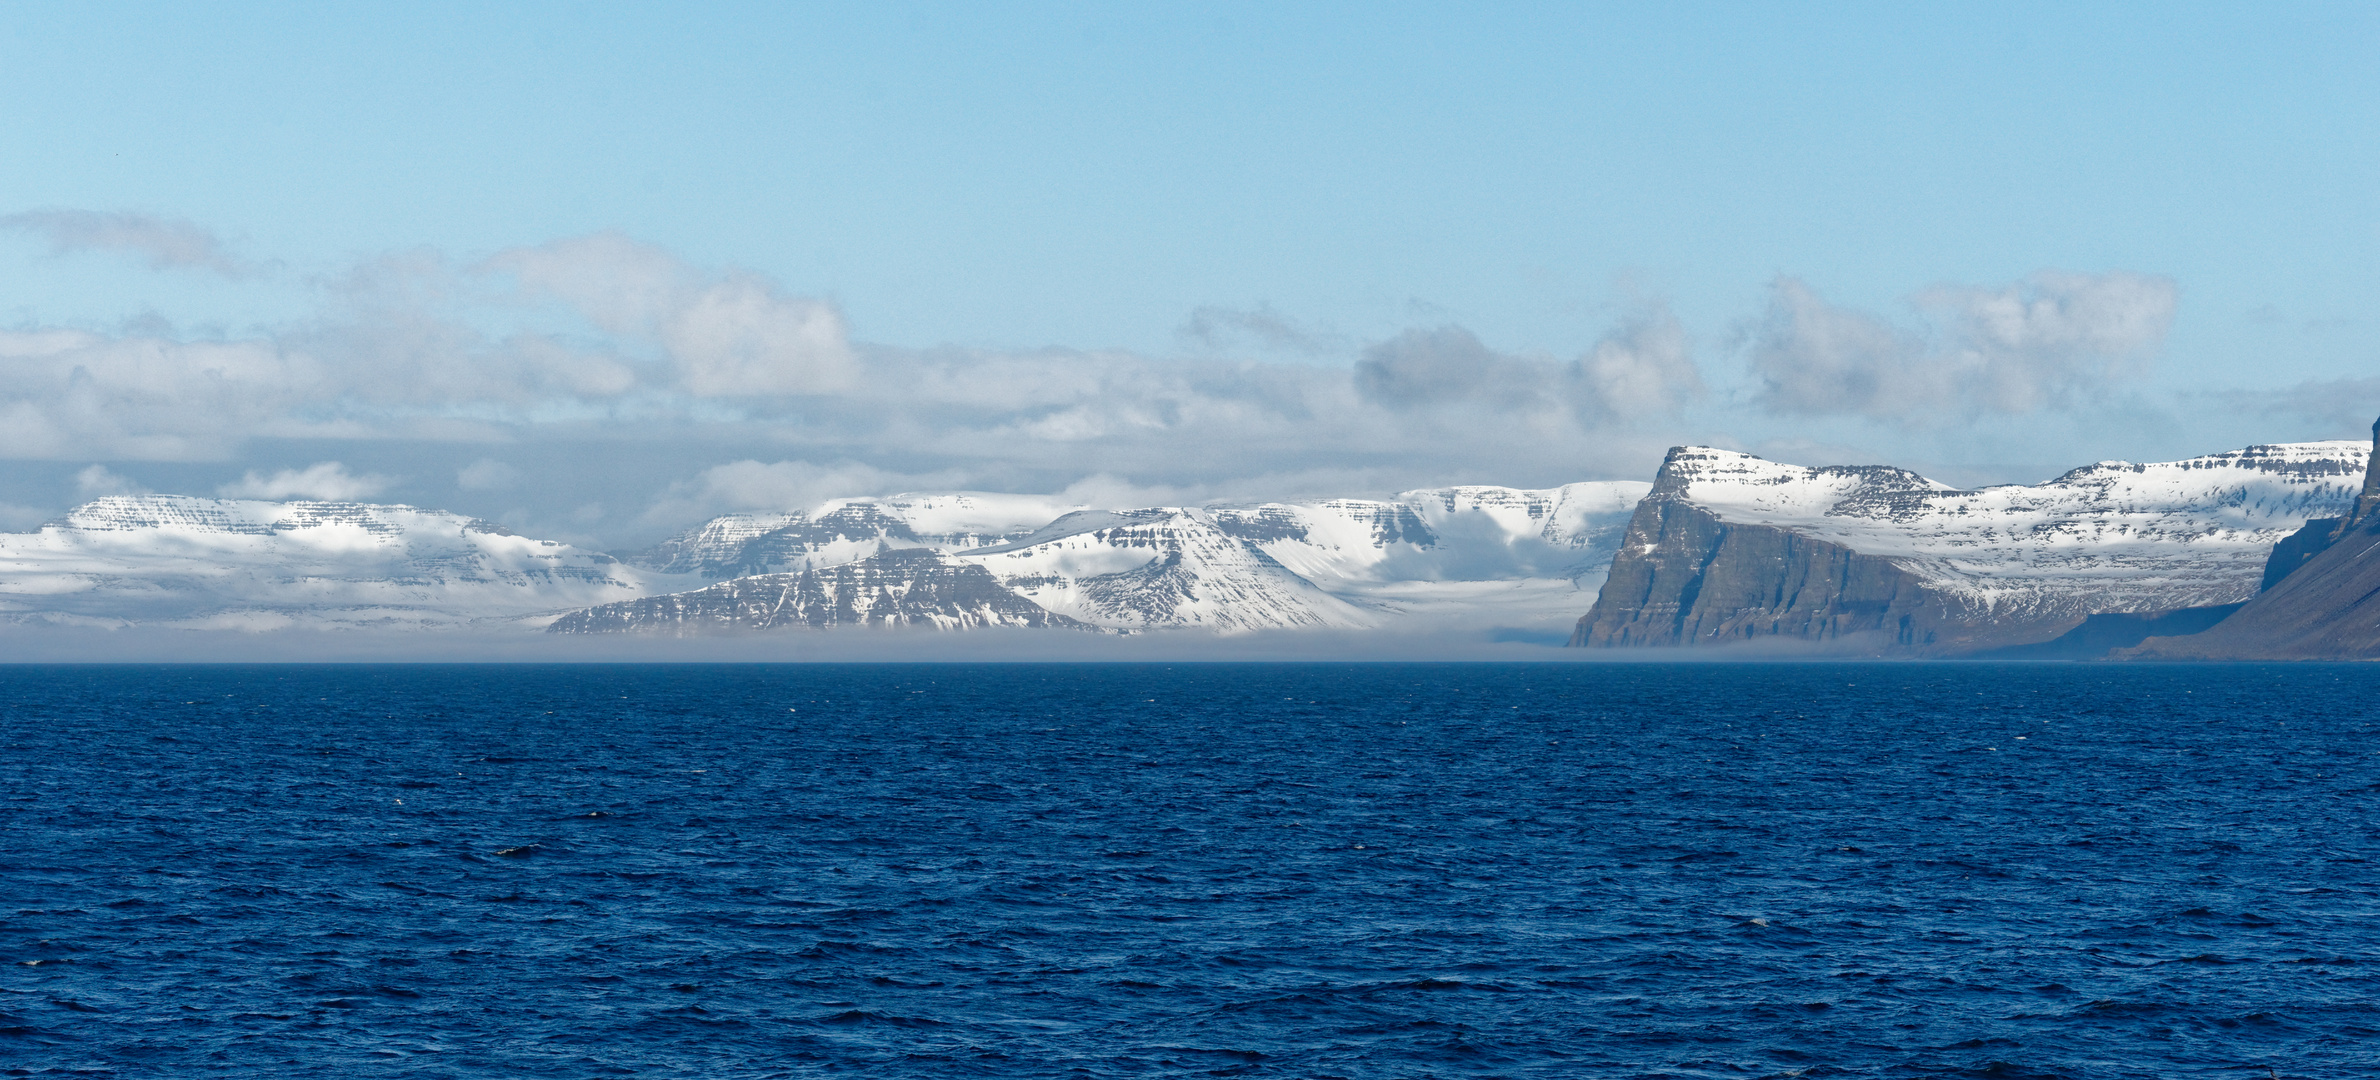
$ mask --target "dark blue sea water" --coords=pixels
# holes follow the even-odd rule
[[[2367,667],[1310,665],[0,668],[0,1068],[6,1075],[450,1077],[1124,1077],[2342,1077],[2380,1074],[2380,672]]]

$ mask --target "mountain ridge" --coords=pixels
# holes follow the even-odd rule
[[[1939,656],[2053,638],[2095,614],[2159,611],[2240,603],[2256,594],[2270,551],[2304,522],[2352,504],[2367,453],[2360,443],[2269,444],[2161,463],[2099,462],[2040,483],[1962,490],[1889,466],[1795,466],[1710,447],[1673,447],[1646,499],[1638,505],[1597,601],[1573,631],[1572,644],[1590,647],[1703,645],[1774,638]]]
[[[2263,588],[2228,618],[2197,634],[2151,637],[2117,654],[2126,659],[2173,660],[2366,660],[2380,657],[2380,552],[2380,421],[2376,421],[2362,485],[2345,513],[2336,518],[2315,519],[2277,545],[2267,567]]]
[[[1588,481],[1542,490],[1473,485],[1409,490],[1386,500],[1344,499],[1189,507],[1089,508],[1046,497],[945,493],[831,500],[806,513],[721,516],[623,560],[663,569],[691,568],[715,576],[794,571],[842,562],[884,547],[916,546],[982,562],[1008,586],[1074,618],[1116,629],[1204,629],[1233,632],[1307,627],[1353,629],[1434,620],[1473,631],[1519,622],[1552,633],[1571,622],[1608,560],[1629,510],[1650,485],[1633,481]],[[1034,522],[1032,513],[1060,511]]]
[[[848,563],[796,572],[742,576],[698,590],[615,602],[569,612],[547,626],[548,633],[562,634],[668,632],[682,635],[801,628],[867,627],[878,628],[913,627],[949,630],[989,628],[1092,629],[1072,619],[1052,613],[1006,588],[981,567],[921,547],[885,551]]]
[[[634,595],[666,583],[599,553],[526,537],[476,518],[401,505],[309,500],[281,502],[174,495],[102,496],[31,532],[0,534],[0,619],[106,627],[145,623],[192,628],[261,629],[292,626],[433,627],[519,619]]]
[[[1482,640],[1543,640],[1567,626],[1574,645],[1671,645],[1771,639],[1917,655],[1948,655],[2052,639],[2092,615],[2126,615],[2084,636],[2094,641],[2184,624],[2151,615],[2240,604],[2294,558],[2322,559],[2313,523],[2380,507],[2362,443],[2265,444],[2167,463],[2098,462],[2037,484],[1960,490],[1895,466],[1795,466],[1710,447],[1675,447],[1652,481],[1593,481],[1532,490],[1475,484],[1411,490],[1386,498],[1101,509],[1061,496],[937,491],[828,500],[803,511],[717,516],[646,550],[611,555],[526,536],[468,515],[390,504],[144,495],[97,498],[30,533],[0,534],[0,622],[202,629],[498,627],[613,632],[644,627],[669,635],[800,627],[1011,626],[1237,634],[1277,631],[1465,635]]]

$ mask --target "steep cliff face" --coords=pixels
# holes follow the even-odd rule
[[[2051,639],[2095,614],[2160,612],[2238,604],[2257,593],[2272,548],[2310,519],[2351,509],[2367,469],[2359,443],[2270,445],[2167,463],[2101,462],[2038,485],[1960,491],[1906,471],[1882,467],[1800,467],[1710,448],[1676,448],[1634,516],[1601,594],[1572,637],[1577,645],[1698,645],[1772,637],[1921,654],[1952,654]]]
[[[2333,521],[2314,521],[2276,547],[2266,573],[2267,587],[2228,618],[2199,634],[2150,638],[2123,655],[2131,658],[2183,660],[2358,660],[2380,658],[2380,422],[2376,425],[2364,483],[2349,513]]]
[[[1570,644],[1596,647],[1719,644],[1772,636],[1827,643],[1869,637],[1879,646],[1927,649],[1943,646],[1946,630],[1963,643],[1940,603],[1917,578],[1887,560],[1772,526],[1730,524],[1680,499],[1647,498],[1639,505],[1620,552],[1591,611],[1579,622]]]
[[[1089,629],[1072,619],[1048,611],[1001,585],[982,567],[922,549],[890,550],[852,563],[792,573],[747,576],[699,590],[602,605],[568,613],[548,627],[549,632],[568,634],[637,632],[685,635],[800,628],[865,627],[911,627],[949,630],[997,627]]]

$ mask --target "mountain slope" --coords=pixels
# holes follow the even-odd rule
[[[2375,423],[2373,443],[2362,486],[2344,517],[2315,521],[2276,548],[2267,573],[2267,587],[2228,618],[2197,634],[2151,638],[2119,656],[2144,659],[2313,660],[2364,660],[2380,657],[2380,423]]]
[[[1022,536],[1064,514],[1085,508],[1051,496],[959,492],[832,500],[810,511],[766,515],[740,514],[718,517],[651,548],[618,555],[623,562],[659,572],[693,574],[718,579],[754,574],[788,572],[855,561],[886,547],[923,547],[946,552],[1007,542]]]
[[[459,515],[404,506],[335,502],[273,502],[154,495],[107,497],[82,506],[34,533],[0,534],[0,617],[110,626],[140,623],[197,628],[265,629],[287,625],[413,627],[452,626],[480,620],[516,618],[641,595],[659,580],[601,554],[529,538]]]
[[[1432,630],[1517,625],[1557,634],[1573,620],[1619,543],[1630,509],[1650,485],[1632,481],[1583,483],[1542,490],[1471,486],[1410,491],[1388,500],[1341,499],[1201,509],[1091,510],[1053,497],[958,493],[836,500],[806,513],[722,516],[652,549],[620,557],[653,570],[697,574],[713,580],[832,566],[887,548],[917,547],[970,556],[997,548],[1011,556],[984,565],[1021,589],[1090,622],[1135,629],[1196,626],[1220,629],[1358,626],[1407,619]],[[1133,526],[1106,538],[1083,538],[1118,523]],[[1026,546],[1053,545],[1029,557],[1016,555]],[[1226,613],[1216,605],[1228,600],[1243,609]]]
[[[2238,603],[2256,594],[2270,549],[2309,519],[2339,512],[2353,502],[2364,465],[2362,444],[2337,442],[2264,446],[2168,463],[2102,462],[2040,484],[1959,491],[1903,470],[1881,467],[1800,467],[1708,447],[1673,449],[1649,495],[1639,504],[1596,604],[1579,623],[1572,643],[1593,646],[1706,644],[1764,638],[1833,642],[1856,638],[1882,648],[1940,653],[2049,639],[2096,613],[2160,611]]]
[[[1275,503],[1211,510],[1217,526],[1255,544],[1284,567],[1332,595],[1364,609],[1433,626],[1540,626],[1554,633],[1567,626],[1600,579],[1620,541],[1634,504],[1650,489],[1648,483],[1627,481],[1580,483],[1540,490],[1471,486],[1409,491],[1385,501],[1339,499],[1308,503]]]
[[[1128,511],[1085,511],[1068,515],[1013,543],[956,552],[956,556],[983,566],[1008,587],[1048,609],[1095,625],[1133,629],[1194,627],[1225,632],[1270,629],[1356,628],[1371,625],[1370,617],[1282,566],[1254,543],[1229,535],[1208,512],[1181,508],[1154,508]]]
[[[983,567],[919,548],[887,551],[846,564],[797,572],[742,577],[698,590],[613,603],[569,613],[547,627],[553,633],[656,632],[681,635],[794,628],[871,627],[916,627],[948,630],[1005,627],[1088,629],[1070,618],[1052,614],[1001,585]]]

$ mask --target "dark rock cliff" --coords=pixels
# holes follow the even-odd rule
[[[2343,518],[2314,521],[2278,545],[2266,568],[2265,589],[2225,620],[2200,633],[2184,637],[2153,637],[2120,655],[2135,659],[2340,660],[2380,658],[2380,421],[2374,424],[2375,450],[2353,512]]]
[[[1638,506],[1596,604],[1579,622],[1570,644],[1594,647],[1719,644],[1772,636],[1830,643],[1862,634],[1893,648],[1931,650],[1958,636],[1942,604],[1909,574],[1885,560],[1774,527],[1725,523],[1658,486]]]
[[[1969,659],[2061,661],[2102,659],[2118,650],[2137,646],[2151,637],[2191,635],[2218,624],[2244,606],[2236,603],[2157,612],[2093,614],[2073,629],[2053,640],[1989,650],[1972,655]]]
[[[2345,526],[2347,518],[2317,518],[2308,521],[2306,525],[2277,544],[2267,560],[2259,592],[2267,591],[2328,548],[2338,539]]]
[[[2207,626],[2238,606],[2249,580],[2228,598],[2214,576],[2169,571],[2160,579],[2099,548],[2080,555],[2060,537],[2134,536],[2131,523],[2091,517],[2108,476],[2157,468],[2191,469],[2199,460],[2160,466],[2100,463],[1997,501],[2019,508],[1997,528],[2029,545],[2018,552],[1989,548],[1996,525],[1964,517],[1984,494],[1952,490],[1905,471],[1883,467],[1784,467],[1710,448],[1673,448],[1648,495],[1638,504],[1596,602],[1575,628],[1568,644],[1582,647],[1705,646],[1771,639],[1834,652],[1918,656],[1965,656],[2028,645],[2043,659],[2093,654]],[[1865,529],[1890,547],[1904,526],[1934,545],[1890,556],[1865,552],[1793,524],[1758,524],[1728,519],[1698,501],[1704,483],[1750,502],[1787,507],[1780,515],[1890,525]],[[2064,569],[2088,559],[2132,592],[2098,591],[2074,583],[2087,576]],[[2019,572],[2011,576],[1961,578],[1951,567],[1961,558]],[[2181,528],[2150,518],[2177,548],[2207,526],[2185,517]],[[2067,510],[2039,512],[2040,502],[2066,499]],[[2208,460],[2231,468],[2252,451]],[[2203,564],[2228,573],[2232,567],[2218,560]],[[2022,495],[2042,491],[2031,506]]]

